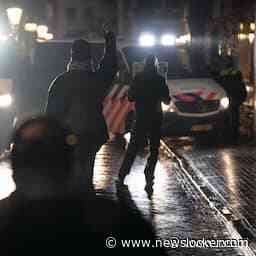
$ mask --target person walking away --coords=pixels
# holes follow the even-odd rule
[[[136,121],[131,135],[131,139],[124,159],[119,172],[119,177],[118,184],[123,186],[125,177],[129,174],[131,167],[140,148],[145,145],[145,141],[149,140],[150,152],[144,172],[145,173],[146,185],[145,190],[149,190],[152,189],[154,177],[154,172],[158,157],[158,153],[160,144],[162,117],[161,101],[169,105],[170,99],[168,87],[164,78],[158,74],[157,70],[158,60],[154,55],[149,55],[145,60],[145,67],[143,72],[136,75],[128,93],[128,99],[135,102],[136,116]]]
[[[234,63],[232,57],[228,56],[225,56],[223,61],[223,65],[224,65],[223,69],[220,73],[220,78],[219,80],[221,84],[226,92],[230,100],[230,123],[232,131],[230,139],[233,141],[237,141],[239,137],[240,117],[240,107],[242,103],[246,100],[247,94],[245,85],[243,81],[242,74],[239,70],[235,68]]]
[[[71,50],[71,59],[67,67],[67,71],[56,78],[52,83],[49,90],[48,100],[46,110],[47,115],[54,117],[66,124],[74,131],[78,138],[79,144],[76,150],[76,162],[77,178],[83,187],[89,187],[93,188],[93,171],[96,154],[108,138],[107,126],[102,111],[103,108],[102,103],[106,93],[111,85],[117,71],[117,65],[116,42],[114,33],[110,31],[105,31],[105,53],[99,65],[98,69],[94,70],[92,61],[91,44],[85,40],[81,39],[74,41]]]

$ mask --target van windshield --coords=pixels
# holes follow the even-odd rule
[[[168,63],[168,68],[167,79],[175,79],[196,78],[206,78],[211,77],[205,65],[198,68],[198,66],[192,64],[188,55],[185,55],[183,51],[174,47],[164,47],[162,46],[148,47],[130,46],[123,48],[123,52],[131,70],[134,63],[137,62],[143,62],[146,57],[150,54],[155,54],[160,62],[164,61]]]

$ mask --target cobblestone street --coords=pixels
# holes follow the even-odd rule
[[[161,161],[157,163],[154,191],[151,201],[144,190],[145,183],[144,178],[143,169],[145,162],[145,155],[138,156],[130,174],[126,180],[129,188],[131,204],[138,208],[146,218],[152,222],[160,239],[169,239],[173,238],[184,239],[229,239],[229,234],[224,225],[219,221],[214,213],[203,203],[189,192],[185,193],[178,181],[176,173],[180,171],[177,166],[170,158],[161,155]],[[94,180],[96,191],[97,193],[106,195],[117,199],[116,192],[115,179],[125,151],[119,146],[115,144],[108,144],[102,148],[97,157],[96,162]],[[174,249],[167,248],[170,255],[211,255],[223,255],[231,256],[245,255],[240,252],[235,249],[229,248],[183,248],[179,247]],[[8,191],[14,189],[10,176],[11,172],[6,165],[2,165],[3,173],[0,177],[3,184],[4,181],[9,186],[1,187],[1,194],[6,196]]]
[[[183,191],[177,180],[174,170],[178,171],[177,166],[169,159],[162,156],[161,161],[157,164],[154,191],[151,201],[148,199],[147,195],[143,189],[145,185],[143,170],[145,163],[145,156],[138,156],[130,174],[126,180],[133,201],[146,218],[152,221],[158,235],[162,239],[169,239],[175,237],[182,239],[188,238],[191,239],[227,239],[229,236],[224,226],[217,219],[213,212],[198,200],[195,201],[192,195]],[[94,181],[98,191],[106,191],[109,193],[115,193],[115,188],[113,180],[116,176],[123,157],[123,150],[115,145],[107,145],[102,149],[97,158]],[[242,255],[233,249],[227,248],[210,248],[179,248],[169,250],[171,255]]]
[[[217,196],[227,203],[227,206],[231,208],[235,213],[245,218],[248,220],[255,233],[256,226],[255,219],[255,199],[256,195],[255,184],[255,169],[256,151],[254,146],[240,146],[240,147],[212,149],[200,149],[189,151],[180,149],[178,151],[187,161],[190,165],[211,189],[213,189]]]

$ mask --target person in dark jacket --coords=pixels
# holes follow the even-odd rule
[[[158,158],[158,152],[160,144],[162,117],[162,112],[161,103],[162,101],[169,105],[170,99],[168,87],[164,78],[157,73],[157,59],[154,55],[150,55],[146,58],[144,71],[135,76],[133,83],[128,93],[128,97],[130,101],[135,102],[136,114],[136,119],[135,126],[132,132],[131,140],[128,147],[125,157],[119,172],[119,184],[123,184],[125,177],[129,172],[138,151],[145,143],[149,138],[150,154],[144,171],[146,180],[146,185],[145,189],[148,190],[152,189],[154,176],[154,171]]]
[[[9,197],[0,202],[0,233],[1,253],[8,256],[25,255],[56,255],[91,254],[92,250],[96,255],[109,252],[111,246],[116,247],[110,254],[118,255],[125,250],[130,250],[135,255],[141,255],[146,250],[147,255],[166,255],[162,248],[157,248],[126,248],[122,246],[121,239],[143,239],[155,242],[156,236],[151,224],[146,221],[138,210],[131,209],[126,200],[120,198],[118,202],[104,196],[94,195],[90,193],[82,193],[75,189],[75,184],[71,181],[74,174],[72,166],[74,149],[76,145],[75,135],[68,129],[52,118],[42,116],[30,119],[20,125],[14,133],[12,140],[13,144],[10,158],[13,171],[13,177],[16,184],[16,191]],[[134,233],[134,225],[138,230]],[[116,244],[112,237],[116,240]]]
[[[235,141],[239,138],[240,116],[240,107],[241,105],[246,99],[247,94],[245,85],[243,81],[242,74],[239,70],[235,68],[232,57],[228,56],[226,56],[223,60],[223,68],[221,72],[218,80],[226,92],[230,100],[230,125],[232,129],[231,138],[234,142]]]
[[[71,59],[66,72],[57,77],[50,86],[46,112],[49,116],[53,116],[62,122],[69,125],[78,137],[79,141],[79,145],[76,151],[76,160],[77,179],[88,187],[88,183],[92,188],[94,161],[97,153],[103,144],[107,141],[108,137],[107,126],[102,112],[103,108],[102,103],[105,96],[106,92],[111,85],[117,71],[116,41],[114,33],[109,31],[105,31],[105,53],[99,65],[98,69],[94,70],[91,53],[90,43],[82,39],[74,41],[71,51]]]

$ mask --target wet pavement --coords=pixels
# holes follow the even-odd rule
[[[128,185],[132,202],[142,213],[145,217],[152,222],[160,239],[169,239],[173,238],[186,239],[227,239],[230,237],[225,227],[217,218],[213,211],[210,209],[189,191],[184,192],[177,178],[177,174],[179,171],[178,166],[169,158],[162,156],[156,167],[156,177],[155,181],[154,192],[150,200],[144,190],[145,183],[143,171],[145,163],[145,155],[142,154],[138,156],[130,174],[125,181]],[[103,147],[96,157],[94,182],[97,193],[103,193],[116,198],[116,192],[115,179],[125,151],[119,146],[115,144],[110,144]],[[226,255],[235,256],[244,254],[232,248],[183,248],[179,247],[174,249],[167,249],[170,255]],[[7,171],[7,167],[3,165],[2,169],[6,168],[5,175],[0,175],[0,183],[6,184],[4,189],[1,185],[0,194],[2,198],[14,189],[14,185],[10,178],[11,170]]]
[[[255,170],[256,164],[256,147],[254,142],[232,146],[218,146],[212,147],[204,145],[189,143],[177,146],[175,146],[170,139],[167,143],[178,155],[182,159],[184,159],[189,167],[190,173],[198,184],[207,188],[213,193],[216,200],[220,200],[225,206],[239,222],[238,228],[243,236],[247,236],[250,237],[253,249],[255,250],[256,226],[256,188],[255,184],[256,178],[256,174]]]
[[[179,184],[175,173],[178,167],[169,159],[163,156],[161,157],[161,161],[157,163],[154,191],[151,201],[144,190],[145,183],[143,171],[145,164],[145,155],[138,156],[130,174],[125,181],[128,186],[133,201],[144,216],[152,222],[160,239],[169,239],[175,237],[182,239],[188,238],[193,239],[224,239],[230,237],[222,223],[219,222],[213,212],[198,201],[189,193],[185,193]],[[97,157],[94,180],[97,191],[107,191],[111,193],[115,193],[115,188],[113,179],[117,176],[118,168],[121,164],[124,153],[123,149],[113,144],[102,148]],[[170,250],[170,255],[240,255],[236,250],[228,248],[215,249],[192,248],[188,249],[180,248]]]

